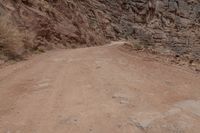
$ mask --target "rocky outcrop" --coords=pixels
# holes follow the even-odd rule
[[[190,58],[194,58],[199,61],[200,53],[200,32],[199,34],[200,26],[199,16],[200,14],[200,1],[194,0],[140,0],[135,1],[129,0],[122,1],[118,0],[114,0],[110,1],[98,1],[104,5],[105,9],[102,7],[98,9],[103,9],[104,15],[102,16],[108,16],[109,28],[113,30],[113,32],[107,32],[110,38],[119,39],[121,38],[134,39],[134,38],[139,39],[147,43],[147,45],[153,45],[156,49],[160,48],[161,52],[166,50],[170,50],[174,54],[178,56],[184,56]]]
[[[34,44],[31,49],[48,49],[56,47],[72,47],[100,45],[110,40],[129,39],[131,40],[138,39],[146,43],[147,46],[151,46],[164,52],[164,51],[168,50],[175,55],[199,60],[200,56],[200,0],[136,0],[138,1],[130,0],[40,0],[9,0],[0,2],[0,10],[1,14],[9,14],[12,16],[12,20],[22,29],[35,34]]]

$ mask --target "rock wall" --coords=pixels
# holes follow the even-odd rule
[[[178,56],[182,56],[199,60],[200,56],[200,0],[5,0],[1,0],[0,5],[0,11],[10,15],[15,23],[24,30],[26,30],[35,34],[33,49],[45,49],[57,47],[72,47],[100,45],[110,40],[129,39],[129,40],[138,39],[146,43],[146,45],[150,46],[164,53],[172,53]]]
[[[157,49],[161,52],[169,52],[174,54],[177,56],[184,56],[188,58],[193,58],[196,60],[200,60],[200,1],[198,0],[136,0],[138,1],[130,0],[99,0],[97,5],[102,7],[97,7],[101,11],[92,10],[97,18],[94,19],[99,29],[102,27],[99,23],[98,19],[100,15],[104,17],[102,22],[108,22],[105,32],[104,32],[107,38],[116,39],[124,38],[129,39],[139,39],[143,41],[149,45],[153,45],[154,49]]]

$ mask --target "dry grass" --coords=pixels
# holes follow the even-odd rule
[[[12,58],[16,58],[13,56],[16,56],[20,54],[20,50],[23,46],[23,39],[24,35],[21,33],[19,31],[15,26],[10,23],[12,22],[10,22],[8,17],[0,17],[0,53]]]
[[[150,41],[146,40],[138,39],[133,39],[135,40],[131,40],[129,46],[130,44],[131,48],[137,51],[150,50],[154,47],[154,43],[153,45]]]

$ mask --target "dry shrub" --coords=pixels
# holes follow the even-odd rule
[[[37,47],[34,45],[37,45],[33,42],[36,40],[34,40],[36,36],[36,33],[32,31],[28,30],[24,30],[23,32],[24,38],[23,36],[24,49],[27,51],[31,51],[31,50],[35,48],[33,47]]]
[[[152,40],[148,41],[150,40],[140,39],[133,39],[131,40],[129,46],[130,44],[131,48],[137,51],[150,50],[154,47],[154,44],[150,41]]]
[[[5,55],[10,58],[16,58],[20,55],[23,48],[23,39],[24,35],[10,22],[8,17],[4,17],[0,16],[0,53]]]

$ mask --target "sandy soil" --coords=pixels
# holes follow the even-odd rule
[[[200,75],[189,70],[156,61],[147,57],[128,54],[120,50],[118,45],[108,45],[105,46],[72,50],[61,50],[48,52],[34,57],[27,61],[22,62],[0,69],[0,133],[141,133],[145,132],[152,133],[199,133],[200,129]]]

